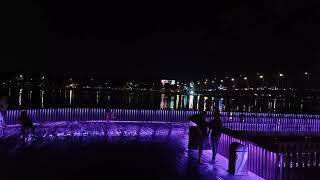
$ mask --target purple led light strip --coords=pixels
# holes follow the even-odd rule
[[[222,112],[222,119],[225,127],[230,129],[253,132],[263,132],[269,134],[290,134],[294,133],[301,134],[316,134],[320,132],[320,115],[282,114],[250,113],[230,113]],[[292,164],[289,158],[293,159],[290,154],[279,154],[264,149],[252,143],[248,143],[249,153],[249,170],[258,175],[267,179],[277,179],[281,177],[283,167]],[[65,121],[69,122],[78,121],[82,122],[87,121],[108,121],[106,109],[98,108],[94,109],[88,108],[62,108],[58,109],[31,109],[27,112],[34,123],[43,123]],[[148,110],[126,109],[112,109],[112,120],[128,122],[169,122],[186,123],[189,116],[198,113],[197,111],[165,110]],[[229,145],[232,142],[237,142],[246,143],[227,135],[222,136],[221,144],[218,151],[223,156],[228,157]],[[20,110],[8,110],[5,121],[6,125],[17,124],[17,119],[20,114]],[[212,111],[207,114],[212,115]],[[298,164],[304,165],[298,162],[294,162]],[[298,154],[301,158],[303,155]]]

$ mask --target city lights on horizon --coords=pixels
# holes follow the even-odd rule
[[[34,75],[35,76],[19,73],[13,75],[7,79],[3,79],[0,83],[0,88],[30,88],[34,87],[51,88],[55,87],[58,88],[65,88],[72,89],[85,88],[113,90],[147,90],[156,91],[162,89],[170,89],[170,91],[183,92],[190,93],[191,89],[195,93],[202,91],[212,91],[221,89],[230,89],[239,90],[247,88],[266,89],[287,89],[291,88],[296,89],[311,89],[318,90],[318,87],[313,83],[314,79],[310,77],[311,73],[306,71],[299,72],[301,78],[300,79],[301,83],[297,83],[293,87],[291,82],[295,80],[293,75],[287,76],[287,73],[282,71],[271,73],[267,73],[261,72],[254,74],[247,74],[243,73],[239,74],[228,74],[228,76],[207,76],[196,79],[169,79],[155,80],[151,82],[149,81],[144,82],[141,80],[106,81],[94,76],[90,76],[86,78],[80,78],[68,76],[68,77],[58,79],[52,78],[46,74]]]

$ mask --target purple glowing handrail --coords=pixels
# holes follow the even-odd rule
[[[218,153],[227,158],[229,158],[229,152],[230,144],[234,142],[237,142],[245,145],[248,146],[248,170],[253,173],[265,179],[281,179],[281,169],[282,168],[278,167],[280,159],[281,154],[270,151],[269,151],[253,143],[247,141],[243,141],[229,135],[223,134],[222,134],[218,148]]]
[[[294,131],[298,132],[310,129],[314,131],[319,132],[320,119],[319,115],[284,114],[249,113],[242,113],[222,112],[221,115],[224,126],[228,128],[237,130],[262,131],[267,131],[267,132],[283,130],[287,131]],[[104,120],[106,116],[105,109],[99,108],[60,108],[56,109],[29,109],[28,111],[29,115],[34,122],[38,122],[40,123],[45,122],[68,121],[77,121]],[[128,109],[111,109],[118,120],[133,121],[150,121],[177,122],[188,122],[187,117],[198,112],[196,111],[166,110],[150,110]],[[16,120],[20,114],[19,110],[8,110],[6,120],[6,124],[17,124]],[[212,115],[211,111],[208,115]]]

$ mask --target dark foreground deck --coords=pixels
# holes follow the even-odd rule
[[[187,150],[188,126],[183,124],[145,123],[89,122],[91,123],[60,123],[41,125],[37,126],[35,141],[26,143],[19,142],[19,126],[11,126],[5,128],[1,140],[0,149],[1,169],[0,179],[93,179],[163,179],[167,180],[174,179],[208,179],[212,180],[219,179],[246,179],[260,179],[250,172],[248,176],[233,176],[228,174],[227,169],[227,160],[218,154],[218,162],[214,164],[210,162],[211,156],[211,151],[205,151],[203,158],[205,162],[201,165],[197,163],[197,151]]]

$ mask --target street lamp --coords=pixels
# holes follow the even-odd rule
[[[235,80],[236,79],[232,78],[231,77],[232,87],[235,88]]]
[[[310,88],[310,73],[308,72],[303,73],[305,74],[307,80],[306,84],[307,88]]]
[[[245,82],[245,88],[248,88],[248,78],[246,77],[243,78]]]
[[[263,75],[259,75],[259,78],[262,82],[262,87],[264,87],[264,76]]]
[[[279,77],[281,81],[281,88],[284,89],[284,78],[283,80],[284,74],[283,73],[279,73]]]
[[[303,73],[306,75],[308,80],[310,80],[310,73],[308,72]]]

